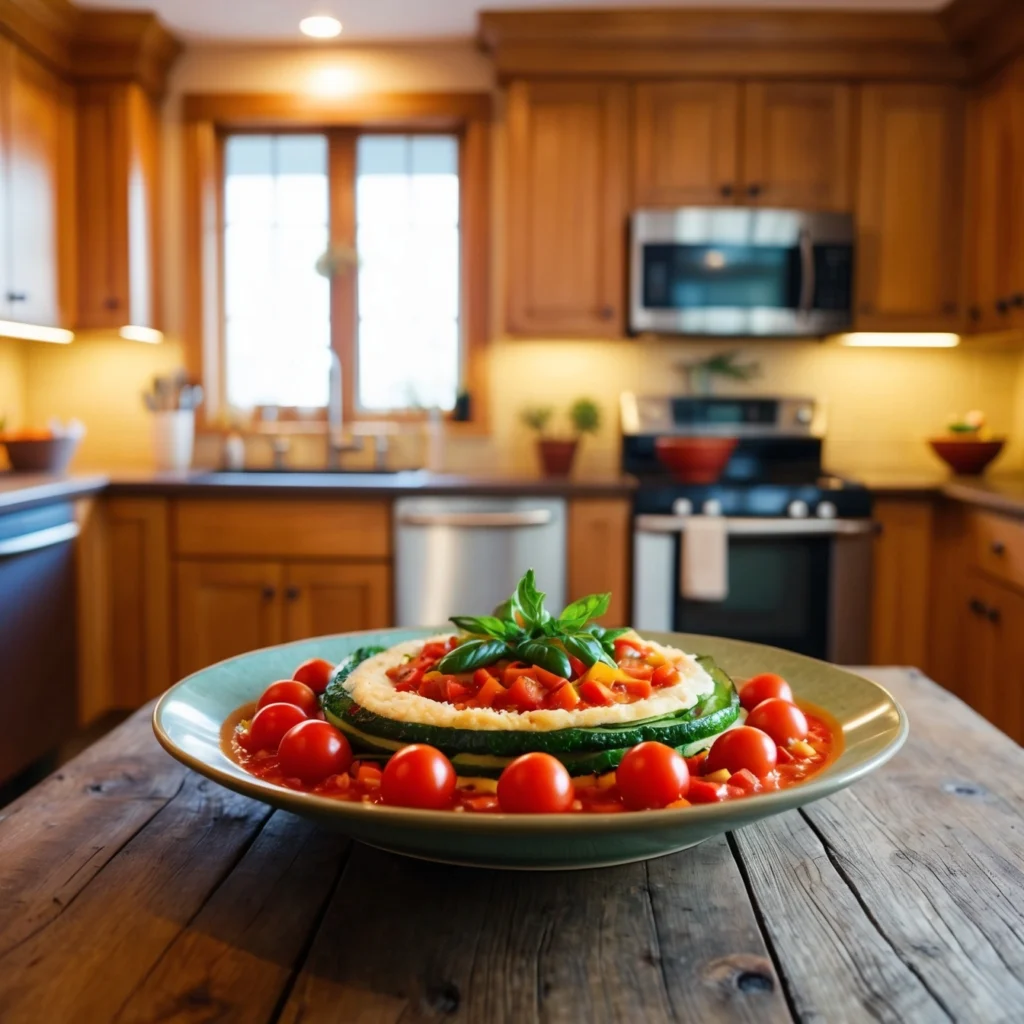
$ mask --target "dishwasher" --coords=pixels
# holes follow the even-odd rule
[[[557,611],[565,605],[566,581],[566,501],[560,498],[499,497],[453,498],[418,497],[398,499],[395,508],[395,620],[398,626],[443,625],[451,615],[488,613],[512,593],[525,570],[535,569],[539,589],[546,592],[548,607]]]
[[[0,782],[5,781],[50,753],[72,734],[76,720],[76,580],[74,540],[78,533],[72,504],[64,503],[0,514],[0,721],[5,725],[5,738],[0,747]]]

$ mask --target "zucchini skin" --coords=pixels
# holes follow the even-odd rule
[[[537,750],[551,753],[579,775],[609,770],[618,764],[626,750],[639,743],[654,740],[675,748],[685,747],[726,730],[739,715],[739,698],[731,679],[707,656],[696,659],[715,681],[714,691],[692,708],[667,715],[624,724],[534,732],[502,730],[471,730],[404,722],[383,717],[356,705],[342,685],[356,665],[384,649],[375,647],[356,650],[339,665],[322,701],[326,718],[346,733],[354,746],[380,750],[413,743],[426,743],[439,749],[452,759],[457,770],[470,769],[470,760],[482,768],[499,760],[503,762],[497,771],[517,755]]]

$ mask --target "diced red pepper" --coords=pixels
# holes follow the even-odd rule
[[[586,672],[586,667],[582,661],[571,655],[569,655],[569,659],[572,673],[572,679],[580,679]]]
[[[748,769],[743,769],[731,775],[726,785],[740,789],[743,793],[748,794],[759,792],[762,788],[759,779]]]
[[[541,707],[547,691],[536,680],[525,674],[520,674],[506,691],[505,698],[507,705],[525,711],[537,709]]]
[[[628,681],[623,681],[619,682],[614,685],[614,690],[620,690],[629,698],[629,702],[636,700],[645,699],[651,696],[653,691],[651,682],[643,679],[635,679]]]
[[[359,766],[356,777],[357,781],[369,786],[379,786],[382,776],[381,770],[377,765],[363,763]]]
[[[447,701],[447,688],[445,684],[445,677],[439,674],[428,674],[430,678],[425,678],[419,687],[417,692],[420,696],[441,702]]]
[[[628,664],[621,669],[636,680],[647,681],[651,681],[655,670],[651,666],[643,665],[632,666]]]
[[[481,686],[472,702],[474,705],[482,707],[493,707],[497,697],[506,693],[505,687],[495,679],[490,676],[487,681]]]
[[[534,666],[519,662],[511,662],[504,670],[502,676],[502,681],[506,687],[511,686],[519,676],[524,674],[532,676],[533,672]]]
[[[539,666],[533,666],[531,674],[544,686],[549,690],[556,690],[569,680],[563,677],[548,671]]]
[[[691,757],[685,759],[691,776],[695,776],[700,775],[707,757],[707,750],[699,752]]]
[[[614,692],[605,685],[593,680],[584,680],[578,687],[579,696],[589,704],[597,706],[609,706],[617,702]]]
[[[463,684],[453,677],[445,677],[446,697],[447,702],[451,703],[455,703],[463,701],[473,696],[474,692],[472,688]]]
[[[692,803],[715,803],[723,801],[728,794],[726,785],[710,783],[702,779],[691,778],[689,788],[687,792],[687,799]]]
[[[545,707],[557,709],[574,710],[580,703],[580,696],[571,682],[566,682],[557,689],[550,692],[544,702]]]
[[[473,682],[478,687],[482,687],[490,680],[497,681],[492,673],[486,668],[480,668],[475,671],[473,675]]]
[[[781,746],[777,746],[777,765],[780,765],[792,763],[795,759],[794,755],[785,748]]]
[[[443,657],[448,652],[448,647],[446,643],[438,642],[431,642],[424,645],[419,657],[423,662],[436,661]]]
[[[655,687],[672,686],[680,682],[681,676],[676,666],[667,663],[654,669],[652,677],[652,682]]]
[[[639,657],[645,653],[643,645],[640,642],[623,637],[614,640],[615,661],[620,661],[625,658],[634,657]]]
[[[464,797],[462,802],[473,811],[489,811],[498,809],[498,797],[489,793],[470,797]]]

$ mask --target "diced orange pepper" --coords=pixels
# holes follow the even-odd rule
[[[556,690],[568,681],[566,678],[546,670],[538,665],[534,665],[531,674],[543,685],[549,690]]]
[[[506,692],[505,687],[492,677],[488,677],[487,681],[483,683],[476,695],[470,703],[482,707],[492,707],[497,697]]]
[[[606,685],[591,679],[585,679],[578,687],[579,696],[589,704],[597,706],[609,706],[617,702],[615,695]]]
[[[546,692],[538,681],[525,674],[520,674],[506,692],[505,697],[506,703],[522,711],[533,710],[540,708],[544,699]]]
[[[634,679],[648,681],[652,680],[654,670],[651,666],[645,665],[632,666],[628,665],[622,669]]]
[[[728,785],[734,787],[741,789],[744,793],[755,793],[761,790],[761,785],[757,777],[748,769],[743,769],[731,775],[728,780]]]
[[[546,707],[568,710],[574,710],[580,703],[580,697],[572,683],[566,682],[556,690],[550,692],[545,702]]]
[[[657,687],[676,685],[680,681],[681,677],[679,670],[673,664],[667,663],[655,668],[652,675],[652,684]]]
[[[715,803],[723,801],[728,794],[726,785],[710,783],[702,779],[695,779],[691,778],[687,798],[692,803]]]
[[[651,682],[643,679],[633,679],[635,680],[625,681],[615,684],[614,689],[619,690],[620,689],[629,697],[630,701],[634,700],[645,699],[651,696],[653,691]]]

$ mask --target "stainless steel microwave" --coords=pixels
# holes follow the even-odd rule
[[[630,327],[632,331],[705,336],[821,336],[850,329],[852,320],[854,251],[854,225],[850,215],[775,209],[690,207],[673,210],[643,210],[633,213],[631,228],[630,289]]]

